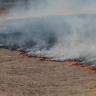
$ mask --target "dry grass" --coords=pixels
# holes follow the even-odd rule
[[[74,66],[68,66],[69,63],[57,62],[38,61],[37,59],[29,58],[25,58],[18,55],[18,52],[14,51],[6,50],[8,49],[2,49],[1,47],[0,52],[0,96],[94,96],[93,92],[95,91],[92,89],[96,89],[96,74],[91,72],[92,71],[85,70],[81,68]],[[8,4],[2,5],[0,2],[0,13],[3,13],[13,6],[10,2],[9,6]]]
[[[55,62],[39,61],[37,59],[29,58],[25,58],[18,55],[18,52],[14,51],[10,51],[6,49],[0,49],[0,94],[1,94],[0,96],[94,96],[93,92],[96,87],[96,74],[91,72],[92,71],[84,70],[75,66],[71,67],[72,66],[68,66],[68,63],[59,62]]]

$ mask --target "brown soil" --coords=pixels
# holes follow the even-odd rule
[[[40,61],[37,59],[31,58],[27,58],[20,56],[19,56],[17,51],[11,51],[7,49],[0,48],[0,96],[96,96],[92,93],[94,93],[94,89],[96,88],[96,73],[92,73],[91,71],[85,70],[81,68],[74,66],[68,66],[69,63],[61,62],[56,62]]]

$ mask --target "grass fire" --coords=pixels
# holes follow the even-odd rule
[[[58,1],[56,0],[56,3],[55,3],[51,1],[50,0],[45,2],[42,0],[41,2],[39,1],[29,0],[27,4],[23,3],[17,2],[14,6],[8,13],[4,14],[0,17],[0,49],[4,48],[9,49],[14,51],[18,51],[18,55],[22,56],[23,57],[27,57],[27,59],[32,58],[38,59],[40,61],[58,63],[70,62],[69,66],[68,67],[72,66],[76,66],[81,67],[82,71],[84,69],[90,70],[94,73],[96,73],[96,26],[95,28],[96,22],[96,14],[93,7],[95,7],[93,3],[91,4],[90,4],[90,0],[87,1],[88,5],[90,5],[88,8],[89,10],[85,9],[88,7],[83,6],[84,7],[78,6],[78,8],[75,8],[80,1],[76,0],[71,6],[69,2],[65,0],[63,2],[62,0]],[[60,3],[62,7],[60,7],[56,6]],[[85,4],[87,2],[83,1],[81,3]],[[66,3],[68,5],[64,7],[63,7]],[[93,93],[96,94],[96,92]],[[16,71],[18,70],[17,68]]]

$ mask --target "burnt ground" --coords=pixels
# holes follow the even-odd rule
[[[27,58],[20,56],[19,56],[17,51],[11,51],[7,49],[0,48],[0,96],[96,96],[92,93],[96,92],[94,90],[96,87],[96,73],[92,73],[91,71],[82,69],[82,68],[74,66],[68,66],[69,63],[63,62],[56,62],[40,61],[37,59],[31,58]]]

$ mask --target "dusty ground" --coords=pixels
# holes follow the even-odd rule
[[[0,96],[96,96],[93,94],[95,87],[96,89],[96,73],[92,73],[91,71],[85,70],[81,68],[74,66],[68,66],[68,63],[60,62],[55,62],[39,61],[38,59],[30,58],[26,58],[18,55],[18,52],[0,48]]]

